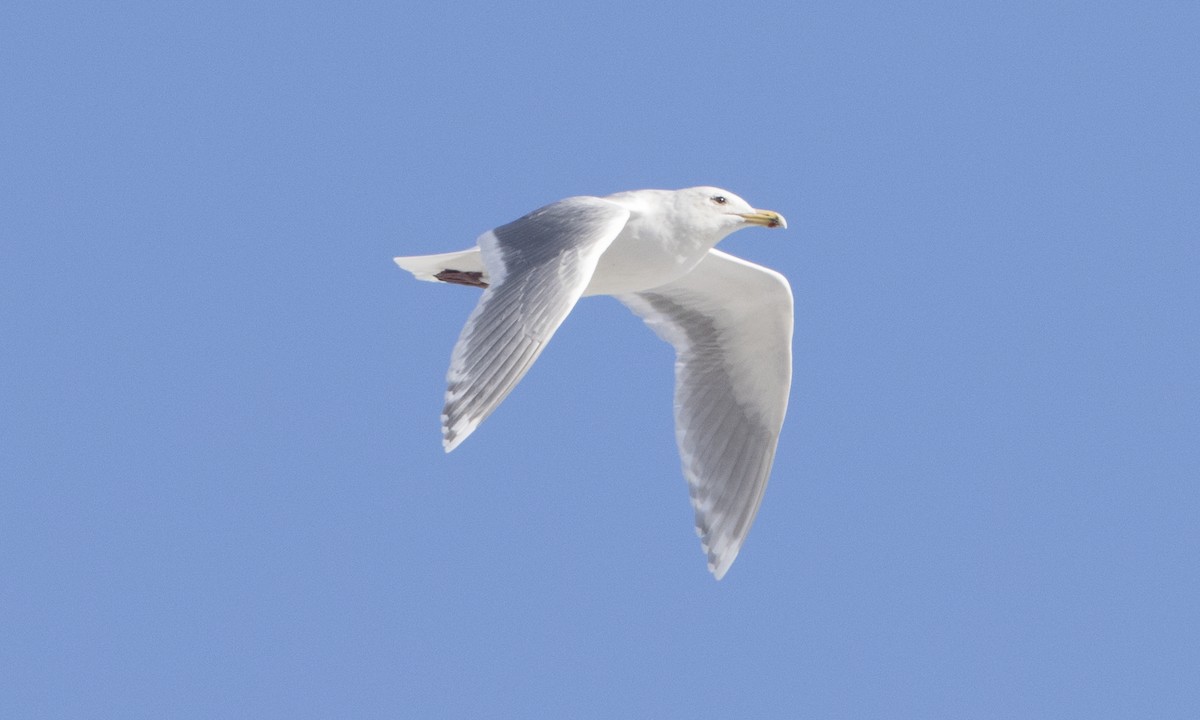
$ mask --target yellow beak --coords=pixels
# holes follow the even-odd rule
[[[751,213],[737,213],[737,215],[743,218],[747,223],[751,224],[764,226],[770,228],[780,227],[785,228],[787,227],[786,219],[777,212],[766,210],[756,210]]]

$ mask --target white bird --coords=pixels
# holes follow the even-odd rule
[[[397,264],[420,279],[486,288],[453,349],[441,425],[445,450],[450,453],[494,411],[526,373],[581,296],[612,294],[676,349],[675,421],[677,443],[709,569],[719,581],[737,556],[757,512],[771,469],[790,391],[793,302],[789,282],[779,273],[713,249],[728,234],[747,226],[786,227],[786,220],[777,212],[754,209],[740,197],[714,186],[675,190],[639,190],[601,197],[579,196],[558,201],[480,235],[475,247],[455,253],[395,258]]]

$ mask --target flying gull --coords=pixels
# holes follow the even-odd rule
[[[677,190],[638,190],[601,197],[579,196],[558,201],[480,235],[474,248],[452,253],[395,258],[396,263],[419,279],[472,286],[485,289],[453,349],[441,422],[445,452],[453,451],[495,410],[526,373],[581,296],[615,295],[676,351],[675,421],[677,442],[695,513],[696,527],[713,576],[722,578],[737,556],[751,526],[767,484],[790,392],[793,303],[789,282],[779,273],[713,249],[728,234],[748,226],[787,227],[784,217],[774,211],[756,210],[735,194],[712,186]]]

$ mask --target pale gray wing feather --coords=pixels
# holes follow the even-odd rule
[[[621,231],[630,214],[626,209],[600,198],[576,197],[554,203],[480,236],[479,245],[490,283],[463,329],[453,351],[447,381],[446,401],[442,416],[443,443],[447,453],[454,449],[496,408],[523,377],[586,288],[601,254]]]
[[[734,561],[751,527],[766,487],[788,401],[791,380],[792,294],[786,279],[778,273],[713,249],[689,275],[659,288],[618,297],[676,350],[675,420],[677,442],[696,517],[696,527],[713,573],[719,580]]]

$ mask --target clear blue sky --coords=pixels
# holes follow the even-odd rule
[[[781,3],[358,3],[8,3],[0,13],[0,713],[7,718],[437,717],[1196,718],[1200,696],[1200,9],[1195,2]],[[695,537],[671,428],[671,351],[612,299],[583,301],[531,373],[495,416],[450,457],[440,450],[438,420],[448,355],[476,292],[413,282],[390,257],[467,247],[479,233],[561,196],[715,183],[789,217],[787,232],[741,231],[722,248],[787,274],[796,293],[795,384],[771,484],[746,547],[724,582],[712,581]]]

